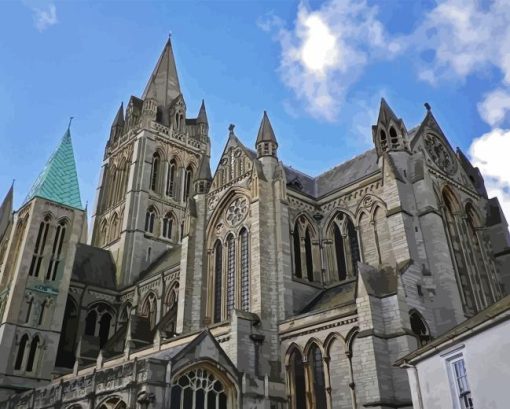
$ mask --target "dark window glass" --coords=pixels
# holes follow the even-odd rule
[[[39,338],[36,336],[32,341],[30,346],[30,350],[27,362],[26,372],[32,372],[34,364],[34,362],[37,350],[39,343]]]
[[[215,265],[215,271],[214,284],[215,288],[214,311],[214,322],[221,322],[222,290],[222,246],[220,241],[218,240],[215,245],[214,249]]]
[[[296,225],[293,234],[294,253],[295,271],[296,277],[301,278],[302,278],[301,254],[301,248],[300,241],[299,232],[297,224]]]
[[[241,309],[245,311],[249,311],[250,305],[250,285],[249,262],[248,237],[248,233],[246,229],[243,229],[240,234],[241,260]]]
[[[19,344],[17,357],[16,360],[15,365],[15,369],[17,370],[21,369],[21,367],[23,360],[26,347],[28,340],[28,335],[25,334],[21,339]]]
[[[305,234],[305,255],[306,259],[307,277],[309,281],[313,281],[314,279],[313,272],[313,268],[312,249],[310,233],[308,227]]]
[[[340,231],[338,226],[335,222],[333,226],[334,234],[334,239],[336,259],[337,266],[338,278],[341,281],[346,279],[346,262],[344,248],[343,238]]]
[[[88,314],[86,318],[85,327],[85,335],[89,335],[94,336],[95,334],[96,323],[97,319],[97,315],[96,311],[92,310]]]

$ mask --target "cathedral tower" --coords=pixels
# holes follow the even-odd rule
[[[186,105],[181,92],[171,42],[168,40],[141,98],[132,96],[127,106],[125,116],[121,105],[113,123],[107,144],[97,194],[97,200],[93,225],[92,245],[107,249],[112,252],[117,268],[117,283],[121,286],[132,284],[143,270],[166,251],[179,245],[184,233],[184,220],[188,199],[193,196],[194,183],[202,156],[210,152],[207,115],[203,101],[197,118],[186,118]]]
[[[0,354],[5,358],[0,359],[0,383],[4,391],[31,388],[44,384],[50,380],[53,372],[76,246],[82,235],[87,220],[81,202],[70,132],[67,130],[59,146],[36,181],[23,205],[12,217],[0,243],[0,247],[6,251],[0,251]],[[1,219],[11,215],[10,207],[3,203]]]

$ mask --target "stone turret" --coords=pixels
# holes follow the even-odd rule
[[[398,118],[387,103],[383,97],[381,101],[379,114],[377,124],[372,126],[373,139],[377,152],[378,156],[382,156],[384,152],[395,151],[409,151],[409,146],[407,138],[407,133],[403,120]]]
[[[257,157],[260,158],[267,156],[277,157],[277,152],[278,144],[273,130],[266,111],[264,111],[263,117],[260,125],[256,142]]]
[[[204,155],[202,158],[197,176],[194,183],[194,189],[195,193],[200,194],[207,193],[211,184],[212,180],[212,176],[210,166],[210,160],[209,156]]]

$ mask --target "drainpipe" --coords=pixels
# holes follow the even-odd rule
[[[414,369],[414,374],[416,385],[416,390],[418,398],[418,405],[419,405],[416,409],[425,409],[423,402],[422,394],[421,392],[421,388],[418,371],[415,365],[412,365],[405,361],[404,362],[400,367],[402,368],[409,369]]]

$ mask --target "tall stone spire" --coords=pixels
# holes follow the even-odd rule
[[[25,203],[35,197],[41,197],[64,205],[82,210],[82,206],[76,169],[76,166],[72,144],[70,129],[67,129],[56,151],[52,154],[43,170],[35,182],[25,200]]]
[[[207,114],[206,112],[205,103],[203,99],[201,105],[197,119],[197,123],[201,124],[207,124],[208,122]]]
[[[258,157],[267,156],[276,156],[276,152],[278,145],[275,135],[266,111],[264,111],[263,117],[260,125],[256,142],[256,145]]]
[[[9,224],[11,217],[13,209],[13,183],[0,206],[0,240],[1,240]]]
[[[110,138],[109,143],[111,143],[122,134],[125,122],[124,115],[123,103],[122,102],[113,122],[111,128]]]
[[[171,40],[169,39],[166,44],[164,49],[144,91],[142,99],[145,99],[149,97],[155,99],[159,106],[166,106],[178,96],[181,94],[175,61],[172,48]]]

